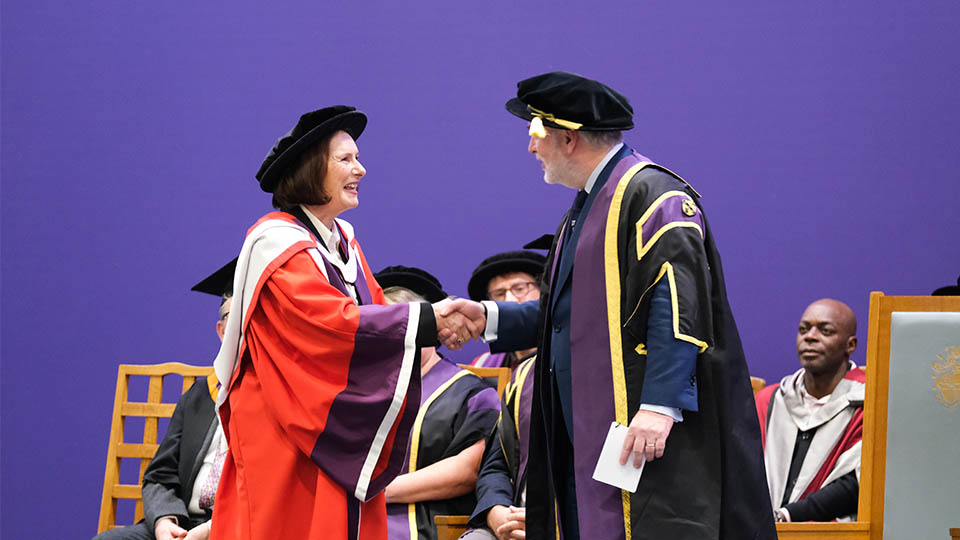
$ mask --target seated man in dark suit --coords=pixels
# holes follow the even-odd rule
[[[477,502],[469,521],[470,530],[462,536],[461,540],[484,540],[525,538],[526,469],[534,379],[533,373],[537,350],[533,349],[503,353],[485,353],[475,359],[472,364],[483,367],[510,367],[513,371],[511,380],[501,396],[501,416],[487,446],[476,484]],[[545,272],[546,257],[531,251],[512,251],[494,255],[484,260],[474,271],[468,283],[468,292],[473,300],[511,301],[519,303],[540,299],[541,275]],[[524,249],[550,249],[554,235],[545,235],[524,246]]]
[[[461,536],[461,540],[504,540],[525,538],[527,469],[531,408],[533,402],[535,353],[517,366],[501,398],[501,416],[487,446],[476,483],[477,503],[467,525],[472,528]]]
[[[771,500],[777,521],[823,521],[855,519],[858,505],[860,463],[865,374],[849,359],[857,345],[855,315],[848,306],[836,300],[824,299],[811,303],[802,315],[797,334],[797,348],[801,369],[759,392],[756,397],[764,445],[764,455]]]
[[[111,530],[100,534],[93,540],[204,540],[208,538],[214,498],[227,446],[215,409],[217,382],[215,377],[197,379],[194,384],[178,401],[165,435],[153,459],[144,473],[142,488],[144,519],[135,525]],[[222,339],[232,302],[232,282],[236,263],[235,259],[195,286],[192,290],[222,296],[217,327],[218,336]]]

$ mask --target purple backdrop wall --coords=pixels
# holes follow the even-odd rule
[[[701,192],[724,259],[729,292],[753,373],[772,380],[795,368],[794,327],[805,304],[826,295],[848,301],[860,319],[864,343],[868,293],[924,294],[957,278],[960,262],[956,243],[960,112],[960,2],[937,0],[915,5],[871,2],[727,3],[583,3],[560,10],[554,3],[416,3],[261,5],[257,3],[66,2],[11,0],[2,5],[2,527],[4,538],[85,538],[95,533],[117,363],[211,362],[218,345],[213,331],[217,301],[187,291],[190,285],[237,253],[246,228],[270,206],[252,177],[269,146],[306,110],[335,103],[355,104],[371,116],[360,145],[367,172],[359,209],[348,213],[375,269],[391,264],[419,264],[438,275],[451,293],[465,294],[467,276],[480,259],[552,230],[573,193],[541,183],[539,166],[526,152],[525,125],[502,110],[518,79],[555,68],[575,71],[607,82],[633,99],[638,128],[626,135],[628,143],[683,175]]]

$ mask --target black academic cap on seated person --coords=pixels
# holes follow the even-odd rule
[[[434,276],[428,272],[419,268],[396,265],[387,267],[374,274],[375,278],[382,288],[397,286],[408,289],[421,296],[431,303],[439,302],[449,296],[443,290],[440,281]]]
[[[611,88],[599,82],[569,72],[550,72],[523,80],[518,83],[517,97],[506,102],[506,109],[512,114],[528,121],[538,116],[545,126],[560,129],[590,131],[622,131],[634,128],[633,110],[627,98]]]
[[[951,285],[939,288],[935,290],[932,294],[932,296],[960,296],[960,276],[957,280],[957,285]]]
[[[191,290],[217,296],[232,295],[234,276],[238,258],[234,258],[223,266],[201,281],[192,287]]]
[[[263,191],[272,193],[279,181],[290,168],[298,163],[298,159],[318,141],[326,136],[341,130],[346,131],[355,141],[362,134],[367,123],[366,115],[350,106],[339,105],[316,110],[302,115],[294,128],[278,140],[264,160],[256,176]]]
[[[533,249],[550,251],[554,240],[554,234],[545,234],[523,245],[523,249]]]
[[[538,253],[527,251],[510,251],[491,256],[483,260],[478,267],[474,270],[468,283],[468,294],[472,300],[479,301],[488,299],[487,287],[491,279],[499,275],[515,272],[525,272],[535,277],[543,274],[546,257]]]

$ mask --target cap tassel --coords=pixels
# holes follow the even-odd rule
[[[531,120],[528,132],[531,137],[535,137],[541,139],[545,138],[547,134],[543,125],[542,119],[538,116],[534,116]]]

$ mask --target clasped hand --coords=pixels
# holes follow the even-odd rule
[[[485,310],[482,304],[465,299],[446,299],[433,305],[438,331],[438,340],[450,350],[459,350],[466,341],[479,338],[483,334],[486,324]]]
[[[170,517],[162,517],[156,521],[154,532],[156,540],[207,540],[209,536],[210,530],[212,523],[209,521],[202,523],[189,531],[181,527]]]
[[[525,507],[520,507],[496,505],[488,512],[487,522],[488,526],[494,533],[498,540],[522,540],[526,538],[525,533]]]

